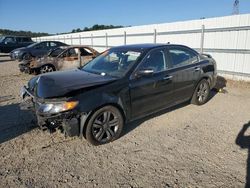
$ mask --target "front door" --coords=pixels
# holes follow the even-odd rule
[[[43,42],[39,43],[33,47],[35,50],[32,50],[32,55],[36,57],[41,57],[45,55],[49,52],[50,45],[49,42]]]
[[[171,76],[168,71],[168,61],[166,58],[165,51],[164,47],[159,49],[156,49],[148,53],[135,72],[139,72],[142,70],[153,70],[153,73],[149,75],[136,76],[130,80],[130,85],[131,105],[132,113],[131,117],[132,119],[147,115],[153,112],[157,111],[166,107],[172,103],[173,93],[173,85],[172,81]]]

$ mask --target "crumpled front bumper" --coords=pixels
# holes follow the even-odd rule
[[[13,53],[10,53],[9,55],[12,61],[13,60],[17,60],[18,58],[17,54]]]
[[[39,128],[43,130],[48,130],[51,132],[53,132],[57,130],[61,130],[65,135],[70,136],[79,136],[80,130],[80,116],[74,112],[73,111],[69,111],[55,114],[42,114],[37,111],[39,104],[36,100],[36,97],[30,93],[26,87],[25,86],[21,88],[20,96],[21,94],[22,101],[20,104],[20,109],[23,110],[29,110],[33,111],[36,115]]]

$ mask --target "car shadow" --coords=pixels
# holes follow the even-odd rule
[[[168,108],[165,109],[149,115],[139,119],[133,121],[128,123],[124,127],[121,137],[123,137],[124,136],[138,127],[143,123],[148,120],[162,115],[169,112],[173,111],[186,106],[190,104],[189,102],[184,102],[186,103],[182,103],[172,107]]]
[[[19,105],[19,103],[15,104],[13,104],[2,106],[0,106],[0,144],[1,144],[12,139],[32,130],[33,129],[37,127],[35,118],[33,114],[29,111],[24,110],[20,110]],[[2,101],[0,102],[4,102],[6,101]]]
[[[238,134],[235,143],[243,149],[247,149],[248,151],[247,163],[246,172],[246,180],[245,187],[248,188],[250,187],[250,135],[248,136],[245,135],[246,132],[250,126],[250,120],[248,123],[244,124],[242,128]]]
[[[227,92],[225,88],[226,88],[227,84],[227,80],[223,77],[221,76],[217,76],[217,80],[216,84],[212,90],[211,89],[210,95],[208,101],[210,101],[216,94],[221,93],[225,93]]]
[[[171,111],[173,111],[186,106],[190,104],[190,102],[188,101],[183,103],[182,103],[172,107],[168,108],[165,109],[147,116],[131,122],[127,123],[121,136],[124,136],[135,129],[139,126],[144,122],[148,120],[162,115]],[[218,75],[217,80],[215,87],[211,90],[208,100],[208,102],[226,87],[227,80],[223,77]]]
[[[3,59],[5,60],[0,60],[0,63],[9,62],[14,60],[8,59]]]
[[[1,52],[0,57],[8,57],[10,55],[7,53],[2,53]]]

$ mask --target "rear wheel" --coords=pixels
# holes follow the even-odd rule
[[[191,102],[193,104],[200,105],[205,104],[208,100],[208,99],[210,92],[210,88],[209,84],[207,80],[204,79],[200,81],[195,90],[192,97]]]
[[[41,74],[55,71],[54,67],[51,65],[45,65],[40,68],[40,72]]]
[[[124,122],[123,121],[123,117],[119,110],[116,107],[112,106],[106,106],[94,112],[87,124],[86,131],[85,133],[87,141],[94,145],[98,145],[108,143],[118,139],[122,131]]]

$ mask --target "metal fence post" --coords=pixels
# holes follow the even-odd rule
[[[64,44],[66,42],[65,37],[64,35],[64,39],[63,37],[64,40]]]
[[[106,45],[106,49],[108,49],[108,37],[107,33],[105,33]]]
[[[200,47],[200,53],[203,53],[204,43],[204,37],[205,27],[203,24],[201,30],[201,34]]]
[[[155,28],[154,30],[154,43],[156,43],[157,39],[157,32]]]
[[[94,44],[93,43],[93,34],[91,34],[91,45],[92,49]]]
[[[72,35],[71,36],[71,46],[73,44]]]
[[[125,46],[127,42],[126,39],[127,38],[126,31],[124,31],[124,44]]]
[[[79,43],[81,46],[81,35],[79,33]]]

